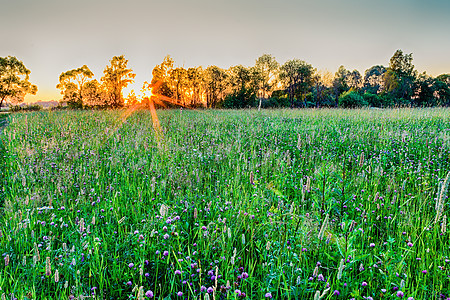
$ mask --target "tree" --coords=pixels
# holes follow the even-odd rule
[[[61,90],[61,94],[63,95],[63,100],[67,102],[69,107],[78,108],[82,107],[84,103],[83,98],[83,91],[89,79],[93,77],[94,74],[92,72],[86,65],[84,65],[77,69],[70,70],[60,74],[59,83],[56,87]]]
[[[363,97],[355,91],[351,90],[348,91],[343,93],[339,98],[339,105],[340,107],[349,108],[353,108],[365,106],[367,105],[367,103]]]
[[[133,82],[135,75],[132,70],[127,68],[127,64],[128,62],[123,55],[119,56],[114,56],[110,61],[111,65],[107,66],[104,71],[104,75],[101,80],[108,93],[108,105],[113,108],[123,107],[124,101],[122,91],[128,84]]]
[[[18,102],[22,102],[26,94],[36,94],[37,90],[37,86],[30,83],[29,78],[30,70],[26,68],[22,61],[20,61],[15,57],[10,56],[6,57],[0,57],[0,107],[2,107],[4,101]]]
[[[375,65],[377,66],[373,66],[365,71],[364,81],[363,88],[364,91],[373,94],[377,94],[381,92],[383,88],[383,76],[386,71],[385,67],[381,65]]]
[[[279,64],[273,56],[268,54],[264,54],[257,59],[254,67],[252,68],[251,73],[253,85],[259,99],[259,107],[261,107],[261,103],[262,99],[266,99],[270,97],[277,82],[277,78],[279,71]]]
[[[216,66],[209,66],[205,71],[205,79],[206,99],[208,108],[212,108],[216,107],[219,103],[223,101],[225,97],[226,84],[228,75],[226,71]]]
[[[228,75],[229,73],[228,79],[229,87],[232,93],[236,93],[251,88],[251,70],[248,68],[242,65],[236,65],[238,66],[233,66],[228,69]]]
[[[196,107],[202,104],[204,98],[205,88],[205,83],[204,72],[201,66],[196,68],[188,68],[187,71],[188,87],[187,96],[190,100],[190,105]]]
[[[402,98],[406,100],[410,100],[414,93],[413,89],[415,80],[418,72],[414,70],[414,66],[412,63],[412,53],[408,54],[404,54],[402,50],[397,50],[391,58],[390,60],[389,67],[387,71],[384,75],[385,92],[389,93],[391,97]]]
[[[181,103],[186,106],[185,91],[187,84],[187,72],[184,68],[180,67],[178,67],[171,70],[169,77],[168,85],[172,92],[173,98],[174,98],[176,102]]]
[[[313,77],[315,70],[312,66],[304,61],[298,59],[294,59],[288,61],[280,67],[280,79],[283,83],[287,92],[291,103],[291,107],[295,106],[294,105],[294,100],[299,98],[303,99],[304,94],[310,89],[313,83]]]
[[[172,97],[173,95],[168,83],[170,80],[170,75],[173,69],[174,64],[174,60],[168,55],[167,55],[161,64],[154,67],[152,71],[152,80],[150,85],[154,94],[162,95],[163,96]]]

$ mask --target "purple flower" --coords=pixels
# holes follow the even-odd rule
[[[364,287],[368,285],[367,282],[364,281],[364,283],[363,281],[361,285]]]
[[[164,251],[163,254],[163,256],[168,256],[169,254],[169,252],[168,251]]]
[[[414,298],[412,297],[408,297],[407,300],[414,300]]]
[[[333,295],[339,296],[340,294],[341,293],[337,290],[336,289],[333,293]]]
[[[427,270],[423,270],[422,272],[423,274],[427,274]]]
[[[174,274],[177,275],[181,275],[181,271],[180,270],[176,270]]]
[[[209,294],[213,293],[214,289],[211,287],[210,286],[207,290],[207,291]]]
[[[149,277],[151,275],[149,273],[145,273],[145,277]]]
[[[169,237],[169,236],[170,235],[166,234],[162,237],[167,240]]]
[[[181,297],[182,295],[183,297],[183,294],[180,290],[177,294],[177,296]]]
[[[319,274],[318,277],[318,281],[325,281],[324,276],[321,274]]]
[[[152,291],[150,290],[148,290],[145,294],[145,296],[149,298],[153,298],[154,295]]]
[[[370,243],[369,247],[370,246],[371,247],[375,247],[375,244],[374,243]]]
[[[413,243],[409,242],[406,244],[410,247],[414,246],[413,245]]]
[[[201,286],[200,291],[203,292],[207,290],[205,286]]]
[[[242,278],[245,279],[249,277],[248,273],[244,272],[242,274]]]
[[[398,295],[396,296],[402,298],[404,295],[405,294],[401,291],[398,291],[396,295]]]
[[[238,289],[236,289],[235,292],[238,296],[241,296],[242,294],[242,292]]]
[[[265,294],[265,298],[272,298],[272,294],[269,292]]]
[[[129,263],[128,267],[131,268],[135,267],[134,266],[134,264],[133,263]]]
[[[132,282],[130,281],[129,280],[126,284],[130,286],[132,285]]]

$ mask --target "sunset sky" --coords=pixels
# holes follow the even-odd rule
[[[4,0],[1,5],[0,16],[0,56],[17,56],[31,71],[31,82],[37,85],[39,90],[37,96],[27,96],[27,101],[48,100],[59,100],[61,96],[56,88],[59,75],[63,72],[86,64],[94,73],[95,78],[99,79],[105,66],[114,55],[124,54],[137,75],[136,82],[150,81],[152,68],[161,62],[166,54],[171,54],[177,65],[186,67],[217,65],[224,68],[240,64],[251,66],[259,56],[265,53],[272,54],[281,63],[293,58],[305,60],[319,70],[325,69],[334,73],[341,64],[348,69],[357,69],[362,73],[369,67],[379,64],[388,65],[389,59],[398,48],[413,55],[413,62],[419,72],[427,71],[431,76],[450,72],[450,0],[317,0],[313,1],[299,0],[166,0],[162,1],[142,0],[119,1],[115,0]]]

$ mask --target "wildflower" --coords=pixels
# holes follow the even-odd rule
[[[10,261],[10,256],[8,255],[6,255],[5,259],[4,257],[5,262],[5,266],[8,266]]]
[[[54,280],[55,282],[59,282],[59,272],[57,268],[55,271]]]
[[[169,254],[169,252],[168,251],[164,251],[163,254],[163,256],[168,256]]]
[[[414,298],[412,297],[408,297],[407,300],[414,300]]]
[[[333,295],[339,296],[340,294],[341,293],[337,290],[336,289],[333,293]]]
[[[213,293],[214,289],[211,287],[210,286],[207,290],[207,291],[209,294]]]
[[[398,295],[396,296],[402,298],[404,295],[405,294],[401,291],[398,291],[396,295]]]
[[[375,244],[374,243],[370,243],[370,245],[369,246],[373,248],[374,246],[375,248]]]
[[[201,286],[200,291],[203,292],[207,290],[205,286]]]
[[[410,247],[414,246],[413,245],[413,243],[409,242],[406,244]]]
[[[242,274],[242,278],[245,279],[249,277],[248,273],[244,272]]]
[[[318,281],[325,281],[324,276],[321,274],[319,274],[318,277]]]
[[[134,264],[133,263],[129,263],[128,267],[131,268],[135,267],[134,266]]]
[[[181,297],[182,295],[183,297],[183,294],[180,290],[177,294],[177,296]]]
[[[150,290],[148,290],[145,294],[145,296],[149,298],[153,298],[154,295],[152,291]]]
[[[180,270],[176,270],[174,274],[177,275],[181,275],[181,271]]]
[[[427,274],[427,270],[423,270],[422,272],[423,274]]]
[[[364,287],[368,285],[367,282],[364,281],[364,283],[363,281],[361,285]]]
[[[130,281],[129,280],[126,284],[130,286],[132,285],[132,282]]]
[[[265,298],[272,298],[272,294],[269,292],[265,294]]]
[[[46,257],[46,269],[45,274],[46,276],[50,276],[51,274],[51,268],[50,257]]]

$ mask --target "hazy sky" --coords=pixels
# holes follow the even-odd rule
[[[280,63],[293,58],[305,60],[320,70],[325,69],[334,73],[341,64],[348,69],[357,69],[361,72],[376,64],[386,65],[397,48],[413,55],[413,62],[419,72],[425,71],[433,75],[450,72],[450,0],[444,0],[269,0],[129,0],[125,1],[107,0],[0,0],[0,56],[15,55],[31,70],[31,81],[38,86],[39,91],[36,96],[27,96],[27,101],[61,99],[57,86],[59,75],[63,72],[86,64],[94,73],[97,80],[101,77],[104,68],[113,56],[124,54],[135,73],[137,84],[151,79],[151,72],[154,66],[162,61],[165,55],[170,54],[178,65],[186,67],[216,65],[224,68],[240,64],[251,66],[260,55],[267,53],[274,55]]]

